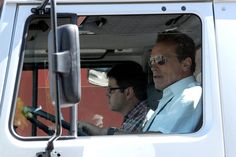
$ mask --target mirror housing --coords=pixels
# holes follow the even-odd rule
[[[80,100],[81,90],[80,67],[80,56],[79,35],[79,31],[77,25],[69,24],[58,26],[57,30],[58,42],[58,52],[53,52],[53,35],[52,31],[49,32],[48,41],[48,50],[49,68],[50,88],[50,92],[53,103],[55,105],[56,95],[56,85],[59,84],[59,98],[61,107],[70,106],[77,104]],[[58,80],[56,80],[56,75],[58,76]]]

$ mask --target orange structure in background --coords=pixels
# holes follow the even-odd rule
[[[117,113],[110,111],[108,105],[108,99],[106,95],[106,89],[107,88],[93,85],[88,82],[87,74],[88,70],[84,68],[85,69],[81,69],[81,87],[82,85],[81,94],[81,99],[78,105],[78,119],[84,121],[92,123],[101,127],[108,127],[112,126],[116,127],[120,127],[122,121],[122,117]],[[24,136],[31,136],[31,130],[32,124],[21,114],[21,110],[23,106],[32,106],[32,91],[33,85],[32,81],[33,77],[33,71],[23,71],[22,73],[20,85],[17,102],[17,107],[16,109],[14,123],[17,127],[16,131],[19,135]],[[49,81],[48,74],[48,70],[39,70],[38,73],[38,90],[37,88],[38,93],[37,98],[38,96],[37,106],[42,108],[42,110],[49,113],[54,115],[54,108],[51,102],[50,97]],[[69,113],[69,108],[62,108],[62,114],[65,121],[69,122],[70,117]],[[38,117],[36,118],[42,122],[50,128],[54,128],[54,124],[42,118]],[[46,134],[41,130],[37,128],[37,136],[45,136]],[[64,128],[63,131],[64,135],[68,134]]]

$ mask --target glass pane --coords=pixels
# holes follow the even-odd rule
[[[171,14],[167,15],[134,15],[110,16],[106,15],[98,16],[84,16],[78,17],[77,22],[80,34],[81,70],[81,99],[78,106],[78,120],[91,123],[99,127],[114,127],[121,128],[125,116],[118,112],[114,112],[109,109],[109,100],[107,96],[107,86],[106,73],[114,64],[130,61],[134,61],[138,63],[142,66],[148,80],[148,106],[155,111],[158,107],[158,100],[162,97],[162,93],[157,91],[154,85],[152,73],[148,63],[152,47],[155,45],[157,34],[164,31],[173,30],[178,30],[190,36],[194,41],[196,45],[201,45],[201,21],[197,16],[190,14]],[[14,122],[16,133],[22,136],[47,136],[51,134],[54,127],[53,119],[54,109],[50,97],[49,80],[48,76],[47,37],[50,26],[50,20],[47,18],[39,18],[35,17],[30,23],[24,53],[24,60],[22,72],[19,81],[20,81],[15,113]],[[63,108],[62,111],[63,120],[70,125],[71,113],[70,108]],[[31,112],[36,111],[42,111],[43,116],[32,117]],[[197,64],[198,67],[195,73],[198,80],[201,71],[201,65]],[[69,128],[64,126],[63,135],[70,135]],[[66,23],[71,20],[65,19],[61,19],[60,23]],[[36,121],[41,121],[36,123],[41,127],[35,126]],[[196,59],[201,61],[201,57],[196,57]],[[106,68],[106,72],[102,71]]]

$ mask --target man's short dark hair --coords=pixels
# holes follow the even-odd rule
[[[192,61],[191,71],[194,72],[195,70],[195,45],[193,40],[187,35],[181,32],[174,30],[170,31],[168,31],[158,34],[158,37],[156,43],[163,42],[167,42],[171,43],[176,44],[176,52],[178,60],[181,61],[187,58],[188,57],[190,57]]]
[[[127,87],[133,87],[135,95],[139,100],[145,100],[147,97],[147,92],[146,94],[147,86],[147,81],[146,76],[142,68],[138,63],[129,61],[131,62],[126,62],[118,64],[117,64],[107,73],[107,77],[110,78],[114,78],[116,81],[118,86],[126,88]]]

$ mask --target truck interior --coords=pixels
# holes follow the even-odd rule
[[[154,109],[158,106],[157,100],[161,98],[161,92],[155,90],[152,80],[152,74],[147,62],[150,55],[150,51],[155,43],[158,33],[170,30],[177,30],[190,36],[194,41],[196,46],[200,47],[202,40],[202,33],[201,20],[197,15],[191,14],[171,14],[129,15],[95,15],[83,16],[71,14],[58,14],[58,25],[70,23],[77,24],[79,31],[81,70],[81,97],[78,103],[78,115],[77,119],[92,123],[101,127],[120,127],[122,120],[122,116],[109,110],[106,92],[107,81],[106,72],[115,64],[130,61],[134,61],[140,64],[143,68],[148,79],[148,103],[150,108]],[[29,19],[25,27],[25,33],[22,46],[21,60],[18,72],[18,82],[15,86],[15,100],[12,106],[12,121],[11,119],[12,132],[17,136],[24,139],[38,137],[47,137],[53,134],[54,122],[54,110],[50,96],[50,89],[48,71],[48,36],[50,29],[50,19],[47,15],[41,16],[32,15]],[[63,136],[71,136],[70,125],[72,116],[71,107],[62,108],[63,128]],[[198,73],[201,73],[201,66],[199,69]]]

